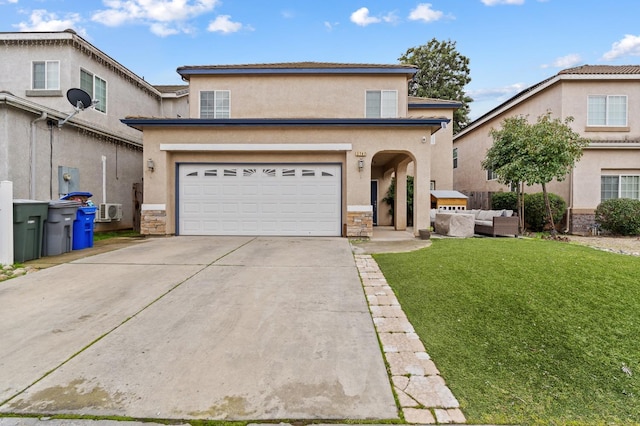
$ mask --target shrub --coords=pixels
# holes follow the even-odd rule
[[[535,231],[543,231],[549,222],[547,216],[543,192],[531,194],[526,194],[524,199],[525,209],[525,220],[529,226],[530,230]],[[555,225],[556,224],[560,223],[566,211],[566,203],[558,194],[548,193],[552,213]]]
[[[595,220],[602,228],[615,234],[626,235],[640,235],[640,200],[636,200],[624,198],[618,199],[611,199],[604,201],[597,206],[595,213]]]
[[[517,192],[493,192],[491,198],[491,208],[495,210],[510,210],[517,211]]]
[[[414,182],[413,176],[407,176],[407,226],[413,226],[413,204]],[[395,186],[395,177],[393,177],[390,186],[385,197],[381,200],[386,203],[390,206],[389,213],[393,219],[394,215]]]

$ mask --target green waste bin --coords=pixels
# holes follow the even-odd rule
[[[53,256],[72,251],[73,233],[73,225],[77,211],[80,206],[80,202],[61,200],[49,202],[47,219],[45,225],[42,252],[43,256]]]
[[[44,222],[47,220],[48,206],[48,202],[44,201],[28,200],[23,200],[17,199],[13,201],[13,220],[14,242],[14,262],[21,262],[41,258]]]

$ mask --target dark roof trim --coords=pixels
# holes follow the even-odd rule
[[[447,102],[443,101],[437,102],[430,102],[427,101],[423,102],[411,102],[407,105],[409,109],[431,109],[454,108],[458,108],[462,107],[462,103],[453,101]]]
[[[312,63],[287,63],[283,64],[268,64],[225,66],[186,66],[180,67],[176,70],[183,78],[187,79],[192,75],[258,75],[277,74],[284,75],[307,74],[351,74],[355,75],[370,74],[400,74],[412,76],[417,72],[417,68],[412,65],[380,65],[356,64]]]
[[[189,119],[179,118],[175,119],[143,118],[125,118],[120,121],[133,128],[140,129],[147,127],[315,127],[319,126],[328,127],[402,127],[425,126],[444,126],[452,120],[445,118],[386,118],[376,119],[354,118],[344,118],[314,119],[310,118],[292,119],[263,119],[259,118],[239,119]]]

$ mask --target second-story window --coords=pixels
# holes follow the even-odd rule
[[[107,85],[106,81],[95,75],[85,70],[81,69],[80,80],[80,88],[89,94],[93,100],[97,100],[98,102],[95,106],[96,110],[106,113],[107,109]]]
[[[453,167],[455,170],[458,166],[458,148],[454,148],[453,151]]]
[[[590,95],[588,98],[588,117],[587,126],[627,126],[627,96],[623,95]]]
[[[207,119],[221,119],[230,118],[230,91],[226,90],[218,90],[214,91],[200,91],[200,118]]]
[[[397,91],[391,90],[384,90],[378,91],[368,90],[366,93],[366,110],[365,114],[366,118],[396,118],[398,109],[397,105],[398,101]]]
[[[32,89],[37,90],[60,90],[60,79],[59,77],[60,61],[34,61],[32,68]]]

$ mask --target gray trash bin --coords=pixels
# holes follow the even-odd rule
[[[57,255],[71,251],[73,246],[73,225],[77,211],[81,204],[75,201],[61,200],[49,202],[47,219],[45,223],[42,254],[45,256],[52,256]]]

